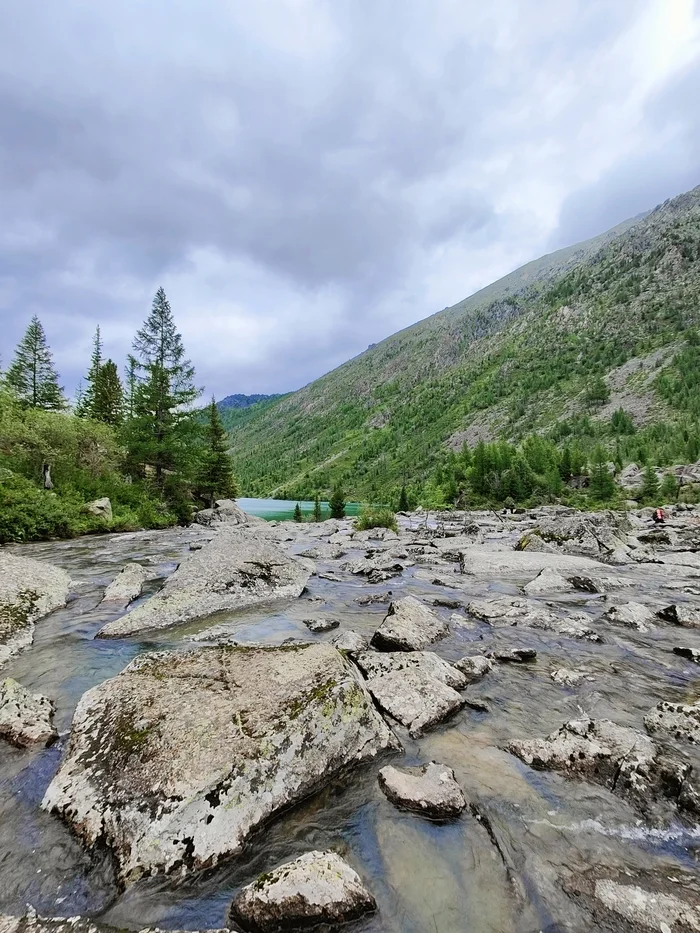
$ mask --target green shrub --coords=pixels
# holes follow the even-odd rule
[[[0,543],[27,541],[42,538],[71,536],[73,524],[77,522],[78,512],[65,503],[54,493],[40,489],[26,478],[6,471],[0,480]]]
[[[386,528],[398,532],[398,528],[395,514],[389,507],[379,507],[377,508],[371,508],[362,511],[355,523],[355,527],[359,530],[367,530],[375,528]]]

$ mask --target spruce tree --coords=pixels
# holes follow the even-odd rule
[[[643,474],[643,481],[641,489],[641,497],[645,500],[650,501],[654,501],[658,498],[660,490],[660,484],[655,469],[650,462],[645,468]]]
[[[345,517],[345,502],[343,490],[339,483],[337,484],[333,490],[332,494],[329,501],[330,511],[331,517],[337,519],[341,519]]]
[[[294,509],[293,518],[294,522],[302,522],[303,518],[302,513],[299,502],[297,502]]]
[[[139,365],[137,359],[131,354],[127,354],[127,365],[125,369],[124,403],[125,411],[125,415],[127,419],[133,418],[135,414],[135,408],[136,392],[139,381]]]
[[[228,451],[227,436],[215,401],[213,397],[207,411],[208,418],[205,430],[205,445],[201,457],[198,475],[198,483],[211,509],[215,500],[221,498],[233,498],[238,494],[232,470],[231,461]]]
[[[313,522],[322,522],[322,510],[320,502],[319,493],[317,492],[315,496],[314,502],[313,513]]]
[[[660,496],[663,502],[677,501],[679,497],[681,485],[679,479],[672,473],[666,473],[663,477],[660,488]]]
[[[109,358],[105,363],[101,364],[95,375],[92,390],[92,402],[89,416],[95,420],[115,426],[120,425],[123,419],[124,397],[122,384],[118,374],[117,365]]]
[[[590,492],[593,497],[599,500],[604,500],[609,499],[613,496],[615,489],[615,482],[608,468],[608,459],[606,451],[599,444],[594,450],[591,462],[590,485]]]
[[[54,367],[51,351],[47,343],[44,330],[36,314],[32,319],[16,351],[14,360],[6,376],[6,383],[25,407],[49,410],[63,410],[66,406],[62,388],[58,383],[58,376]]]
[[[398,504],[398,511],[402,512],[406,512],[409,510],[409,506],[406,488],[404,483],[401,488]]]
[[[139,364],[140,378],[134,394],[134,415],[129,425],[128,440],[130,459],[144,471],[152,468],[157,485],[162,486],[167,472],[184,473],[191,466],[196,444],[195,424],[192,413],[187,408],[200,394],[194,383],[194,368],[186,356],[181,336],[176,329],[171,309],[162,286],[154,298],[151,312],[143,326],[137,333],[133,346]]]
[[[81,417],[95,418],[94,410],[96,393],[96,387],[102,365],[102,352],[103,348],[99,325],[97,325],[93,341],[93,348],[89,370],[85,378],[85,384],[82,390],[79,401],[76,407],[76,414]]]

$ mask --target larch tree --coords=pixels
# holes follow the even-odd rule
[[[211,509],[216,499],[223,498],[234,498],[238,493],[232,469],[231,459],[228,450],[227,438],[214,397],[207,409],[207,422],[205,428],[205,441],[198,473],[198,484]]]
[[[6,375],[7,384],[23,406],[47,410],[62,410],[67,406],[63,391],[58,382],[58,375],[54,366],[51,352],[46,340],[45,332],[36,314],[32,319],[24,335],[17,348],[13,362]]]

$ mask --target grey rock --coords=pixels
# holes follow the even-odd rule
[[[395,670],[373,677],[367,681],[367,688],[381,709],[407,728],[411,737],[418,737],[457,711],[465,704],[458,692],[432,677],[420,667],[409,667],[401,670]]]
[[[550,568],[544,568],[536,577],[523,587],[523,591],[528,595],[537,595],[553,593],[569,592],[574,590],[574,586],[564,577],[558,572]]]
[[[408,651],[419,650],[447,636],[449,632],[448,625],[427,607],[414,597],[409,596],[391,603],[386,617],[373,636],[371,644],[381,650],[399,650]]]
[[[650,733],[663,732],[679,740],[694,744],[700,743],[700,702],[689,704],[673,703],[662,701],[645,716],[644,722],[647,729]]]
[[[107,523],[111,523],[113,516],[113,512],[111,502],[108,497],[103,497],[90,502],[85,505],[85,510],[90,513],[100,518],[104,519]]]
[[[70,577],[61,569],[40,561],[10,553],[5,549],[0,549],[0,666],[32,643],[35,622],[54,610],[65,605],[69,591]]]
[[[476,655],[472,656],[466,656],[455,662],[454,666],[464,674],[469,683],[474,683],[483,678],[489,672],[493,669],[493,660],[483,655]]]
[[[216,864],[221,858],[239,854],[253,832],[269,819],[309,795],[348,768],[401,745],[376,710],[353,666],[328,643],[304,647],[249,649],[242,647],[202,647],[185,653],[165,652],[140,656],[120,674],[85,693],[77,706],[66,756],[46,792],[42,807],[63,817],[89,846],[106,844],[116,856],[121,882],[130,884],[142,875],[189,871]]]
[[[466,800],[451,768],[435,762],[429,762],[420,769],[418,773],[389,766],[383,768],[379,771],[378,780],[380,788],[391,802],[403,808],[421,813],[436,819],[448,819],[458,816],[466,807]]]
[[[304,619],[304,623],[310,631],[317,634],[327,632],[338,628],[340,624],[339,620],[328,618],[319,618],[315,619]]]
[[[622,605],[612,606],[604,613],[604,617],[607,621],[637,630],[642,633],[647,632],[653,627],[656,619],[655,613],[647,607],[642,604],[634,602],[629,602]]]
[[[358,655],[354,660],[366,678],[370,678],[393,671],[411,668],[419,668],[427,675],[456,690],[464,690],[469,682],[465,674],[452,665],[435,654],[427,651],[405,652],[382,652],[370,651]]]
[[[347,630],[337,635],[332,639],[332,643],[336,649],[347,652],[352,655],[365,651],[369,647],[370,639],[369,635],[357,632],[353,630]]]
[[[17,681],[8,678],[0,683],[0,736],[18,747],[47,746],[56,740],[58,734],[53,724],[54,706],[49,699],[39,694],[32,694]]]
[[[658,619],[681,627],[700,628],[700,611],[692,608],[689,604],[684,603],[680,604],[673,604],[657,612]]]
[[[201,510],[194,515],[194,522],[203,525],[216,525],[220,523],[230,525],[257,524],[265,524],[264,519],[248,514],[232,499],[216,500],[213,508]]]
[[[123,928],[117,928],[91,918],[75,917],[66,918],[62,917],[47,918],[38,916],[35,911],[29,910],[23,917],[11,916],[0,912],[0,933],[123,933]],[[158,928],[149,927],[140,931],[140,933],[164,933]],[[202,931],[202,933],[229,933],[226,929]]]
[[[537,650],[525,648],[514,648],[512,649],[499,649],[493,652],[493,657],[498,661],[502,663],[529,663],[536,660],[537,656]]]
[[[354,870],[337,853],[314,851],[261,876],[258,880],[244,888],[234,900],[230,911],[232,919],[254,933],[276,933],[283,930],[299,930],[322,924],[333,926],[357,919],[376,908],[376,902]]]
[[[379,593],[367,594],[356,598],[355,602],[360,605],[368,605],[388,603],[392,601],[392,591],[390,590],[384,593]]]
[[[588,616],[582,613],[574,613],[563,618],[544,607],[541,603],[531,600],[508,597],[493,597],[493,598],[474,600],[468,604],[467,609],[470,614],[492,626],[513,626],[550,631],[570,637],[598,642],[602,640],[598,633],[590,628]]]
[[[151,576],[150,572],[143,566],[137,563],[128,563],[105,590],[103,600],[127,604],[138,597],[144,584]]]
[[[551,678],[558,686],[573,687],[578,686],[584,679],[589,680],[595,679],[584,671],[578,671],[565,668],[559,668],[550,673]]]
[[[609,879],[602,879],[595,882],[595,896],[605,907],[637,928],[664,933],[700,931],[700,907],[692,905],[673,894],[645,890],[636,885],[622,884]]]
[[[700,664],[700,649],[684,646],[675,646],[673,649],[674,654],[678,655],[694,662]]]
[[[98,633],[98,637],[125,637],[206,617],[223,610],[236,610],[279,599],[295,598],[301,594],[311,574],[311,564],[291,557],[255,529],[239,526],[222,526],[222,530],[202,550],[188,555],[158,593],[120,618],[107,623]]]
[[[555,554],[512,550],[486,550],[483,546],[463,549],[465,574],[491,578],[527,576],[538,573],[545,568],[553,569],[565,575],[573,575],[577,573],[590,573],[600,569],[600,564],[586,556],[576,556],[559,552]]]

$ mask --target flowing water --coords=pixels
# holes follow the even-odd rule
[[[406,753],[395,764],[419,764],[433,759],[451,765],[473,808],[451,824],[437,824],[394,808],[379,791],[375,776],[383,761],[352,773],[279,818],[253,841],[242,857],[181,884],[172,879],[143,882],[120,894],[108,856],[89,855],[61,821],[40,811],[41,798],[59,763],[77,701],[84,691],[119,672],[140,651],[192,643],[213,621],[174,630],[151,640],[94,640],[95,632],[115,614],[99,604],[103,590],[127,561],[138,561],[153,569],[152,591],[186,554],[191,541],[207,537],[207,530],[192,528],[25,545],[16,551],[63,566],[75,581],[71,603],[37,624],[34,644],[1,671],[55,700],[61,741],[43,751],[18,750],[0,742],[0,909],[20,914],[29,903],[43,915],[89,914],[118,926],[200,930],[224,926],[228,905],[238,889],[264,871],[314,848],[332,847],[346,856],[376,897],[380,910],[357,927],[368,933],[514,933],[591,930],[587,916],[562,890],[562,871],[575,876],[595,866],[659,872],[696,868],[700,842],[698,829],[678,822],[651,828],[641,823],[637,811],[601,787],[529,769],[502,748],[513,738],[544,735],[583,711],[641,729],[644,714],[661,699],[677,701],[698,698],[698,667],[669,653],[678,640],[661,627],[645,635],[607,626],[604,645],[596,645],[532,630],[465,627],[434,649],[449,660],[504,644],[537,648],[537,665],[501,665],[466,693],[488,703],[488,713],[467,709],[422,739],[412,740],[399,729]],[[214,620],[228,625],[238,638],[275,644],[290,636],[307,640],[334,636],[311,636],[303,623],[314,598],[324,600],[323,611],[341,620],[342,628],[373,632],[385,614],[386,605],[359,606],[356,597],[373,592],[446,597],[456,592],[424,581],[411,569],[382,585],[371,586],[339,569],[339,562],[318,561],[318,572],[334,570],[337,580],[312,576],[307,593],[298,600]],[[627,598],[654,602],[667,578],[655,577],[653,565],[631,570]],[[552,683],[548,671],[561,666],[586,668],[594,678],[573,691]],[[519,592],[514,580],[471,582],[471,596]],[[600,614],[600,598],[563,596],[553,604]],[[291,549],[297,553],[319,542],[301,529]],[[700,648],[700,634],[683,640]]]

